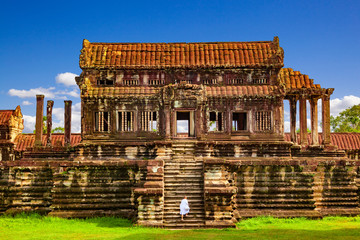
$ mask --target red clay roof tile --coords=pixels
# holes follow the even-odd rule
[[[14,141],[16,145],[15,150],[18,151],[25,151],[26,149],[34,146],[35,138],[35,134],[19,134],[15,139],[15,141]],[[56,134],[52,134],[52,146],[64,146],[64,134],[60,134],[54,133]],[[71,146],[75,146],[79,144],[81,141],[81,134],[77,133],[72,133],[71,136],[70,142]],[[43,135],[42,140],[42,145],[44,146],[46,145],[47,137],[46,135]]]
[[[250,85],[246,85],[244,86],[207,86],[205,87],[207,95],[210,97],[226,97],[247,96],[263,96],[271,94],[273,95],[277,93],[276,92],[278,88],[274,86],[264,85],[265,86]]]
[[[204,43],[91,43],[84,39],[81,62],[80,63],[80,68],[131,68],[135,67],[140,68],[183,67],[233,67],[266,66],[272,65],[283,66],[282,60],[277,60],[273,56],[278,52],[279,48],[273,41],[255,42],[232,42],[224,43],[220,42]]]
[[[330,137],[331,141],[332,144],[337,146],[341,150],[355,150],[360,149],[360,133],[331,133]],[[285,133],[285,139],[286,141],[290,141],[290,133]],[[308,140],[308,144],[311,144],[311,134],[308,134],[307,138]],[[322,140],[322,135],[323,134],[319,133],[319,141],[321,144]],[[299,135],[298,137],[298,142],[299,140]]]
[[[315,85],[313,82],[313,79],[309,79],[308,75],[302,74],[298,71],[293,71],[293,69],[289,68],[282,68],[278,76],[280,83],[283,83],[287,89],[300,88],[320,88],[322,87],[318,84]]]
[[[0,125],[7,125],[10,118],[13,114],[16,111],[14,110],[0,110]]]

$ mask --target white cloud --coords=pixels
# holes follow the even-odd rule
[[[42,94],[49,98],[53,98],[55,97],[55,93],[54,95],[53,90],[55,90],[55,87],[46,88],[40,87],[39,88],[29,89],[31,90],[26,90],[10,89],[7,93],[11,96],[16,96],[20,98],[32,98],[36,96],[38,94]]]
[[[330,100],[330,107],[331,115],[336,116],[341,112],[346,109],[353,106],[354,105],[360,104],[360,97],[349,95],[350,96],[345,96],[342,98],[341,99],[337,98]]]
[[[23,105],[27,106],[28,105],[33,105],[33,103],[28,101],[23,101],[22,104]]]
[[[180,133],[187,133],[188,131],[188,120],[177,120],[177,132]]]
[[[75,77],[79,75],[73,73],[67,72],[63,73],[61,73],[56,76],[56,82],[59,83],[64,84],[66,86],[76,86],[76,84]]]
[[[74,89],[70,91],[58,91],[54,94],[59,95],[67,95],[73,97],[80,97],[79,92],[75,89]],[[58,96],[58,98],[65,99],[67,98],[64,96],[60,97],[62,96]]]
[[[284,121],[284,132],[290,132],[290,121]]]
[[[35,131],[35,127],[36,117],[35,116],[23,115],[24,123],[24,128],[23,132],[26,133],[33,133],[34,129]]]
[[[55,91],[55,87],[46,88],[40,87],[28,90],[10,89],[7,93],[11,96],[16,96],[20,98],[35,98],[36,95],[41,94],[45,95],[46,98],[61,99],[65,100],[69,98],[67,96],[79,98],[80,97],[79,92],[77,89],[67,90],[63,90]],[[24,100],[23,105],[29,105],[32,104],[28,101],[25,101]]]

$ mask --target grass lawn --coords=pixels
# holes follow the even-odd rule
[[[360,217],[328,217],[321,220],[309,220],[304,218],[284,219],[280,219],[269,217],[259,217],[242,221],[237,224],[237,229],[226,229],[220,230],[216,229],[198,230],[167,230],[155,228],[137,227],[132,225],[130,221],[118,218],[110,218],[110,217],[87,219],[64,219],[52,217],[44,217],[37,215],[18,215],[14,217],[6,216],[0,216],[0,240],[13,239],[20,240],[35,239],[62,239],[135,239],[139,240],[144,239],[292,239],[290,240],[299,239],[360,239]]]

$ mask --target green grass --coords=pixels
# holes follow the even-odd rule
[[[154,228],[150,228],[134,226],[130,221],[124,219],[107,217],[102,218],[82,219],[64,219],[53,217],[44,217],[34,214],[29,215],[21,214],[13,217],[9,216],[0,216],[0,239],[19,239],[23,240],[32,239],[44,239],[48,240],[53,239],[90,239],[155,239],[293,239],[360,239],[360,217],[328,217],[321,220],[311,220],[303,218],[283,219],[279,219],[271,217],[260,217],[242,221],[237,224],[237,229],[226,229],[220,230],[216,229],[198,230],[170,230]]]

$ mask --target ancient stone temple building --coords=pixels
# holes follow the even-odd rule
[[[71,102],[65,102],[65,137],[55,146],[52,134],[48,133],[45,139],[42,135],[43,96],[38,96],[37,129],[33,147],[28,147],[16,161],[1,164],[2,191],[0,197],[0,211],[8,212],[21,210],[38,211],[57,216],[83,217],[105,215],[115,215],[134,219],[138,224],[165,227],[230,227],[240,219],[259,215],[320,217],[328,215],[354,215],[359,213],[358,178],[358,159],[345,158],[345,153],[331,143],[330,126],[330,96],[334,89],[321,87],[306,75],[288,68],[283,68],[284,51],[279,45],[279,40],[276,36],[273,41],[251,42],[181,43],[94,43],[84,40],[80,58],[81,75],[75,79],[81,91],[81,142],[73,144],[75,136],[70,133]],[[179,203],[186,194],[189,200],[191,210],[188,218],[181,223],[179,213]],[[284,133],[284,100],[288,100],[290,106],[291,132],[287,138]],[[322,104],[322,136],[318,134],[318,101]],[[307,126],[307,102],[310,102],[311,126]],[[296,117],[298,113],[300,121],[300,134],[296,134]],[[51,118],[52,101],[47,104],[48,119]],[[19,144],[27,137],[17,138]],[[51,120],[47,127],[51,130]],[[311,128],[310,136],[306,131]],[[26,197],[18,196],[25,193]]]
[[[14,149],[14,143],[15,137],[21,133],[24,128],[23,123],[22,115],[21,111],[20,106],[17,106],[15,110],[0,110],[0,161],[5,160],[15,160]]]

